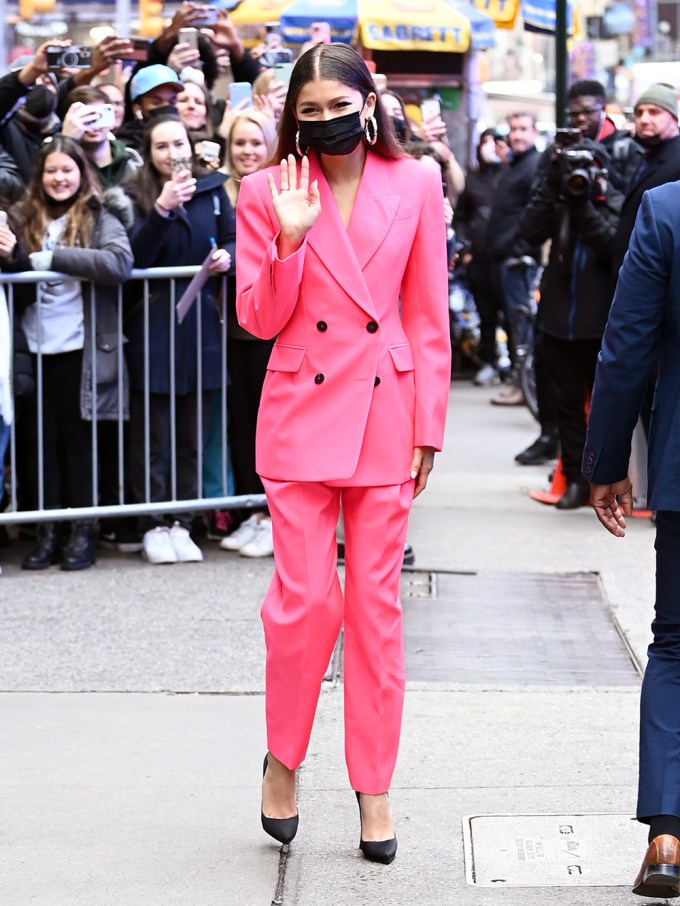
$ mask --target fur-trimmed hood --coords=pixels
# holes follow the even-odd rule
[[[116,217],[121,223],[125,227],[126,231],[130,230],[134,222],[134,210],[132,202],[122,188],[118,187],[113,187],[104,191],[99,199],[93,199],[92,205],[94,209],[99,209],[103,208]]]

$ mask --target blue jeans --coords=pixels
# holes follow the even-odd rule
[[[5,454],[9,444],[11,431],[11,426],[5,423],[0,415],[0,471],[4,463]]]
[[[498,264],[498,283],[501,290],[503,301],[503,308],[506,320],[506,329],[508,333],[510,354],[514,364],[514,351],[516,347],[526,341],[526,338],[514,336],[517,309],[526,303],[536,279],[538,267],[521,264],[507,264],[515,259],[506,259]]]

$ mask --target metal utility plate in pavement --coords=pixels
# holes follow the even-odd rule
[[[571,816],[553,815],[476,816],[463,818],[466,876],[469,884],[487,887],[516,887],[629,886],[646,846],[646,829],[630,816],[601,814]]]
[[[616,624],[596,573],[492,573],[468,574],[414,571],[402,573],[402,587],[407,681],[513,685],[637,685],[641,677]]]

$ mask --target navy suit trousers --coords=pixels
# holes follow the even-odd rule
[[[662,814],[680,816],[680,511],[658,511],[656,519],[656,593],[655,616],[652,626],[653,640],[648,650],[649,659],[642,686],[640,733],[640,771],[637,816],[642,822],[652,816]]]

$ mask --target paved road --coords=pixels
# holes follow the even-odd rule
[[[82,573],[20,573],[21,543],[0,554],[0,853],[1,906],[269,906],[330,906],[336,904],[463,906],[611,906],[642,901],[629,891],[644,850],[644,829],[627,820],[634,808],[637,736],[637,667],[644,665],[653,590],[653,530],[647,521],[635,520],[623,542],[605,535],[588,509],[564,514],[529,500],[527,490],[545,484],[547,469],[515,467],[512,456],[535,438],[535,426],[525,409],[498,410],[487,403],[493,391],[455,383],[452,392],[447,451],[439,457],[429,492],[415,503],[410,532],[420,571],[479,573],[480,580],[499,575],[499,612],[524,638],[509,637],[507,648],[518,657],[512,674],[485,673],[481,655],[475,677],[464,682],[409,680],[401,752],[392,792],[401,846],[391,867],[368,865],[358,852],[357,804],[348,786],[342,751],[342,689],[340,683],[325,683],[308,758],[299,774],[300,834],[283,857],[259,828],[259,780],[265,747],[263,713],[263,650],[258,609],[272,570],[272,561],[248,561],[206,545],[206,563],[151,568],[134,556],[102,555],[96,568]],[[598,573],[592,604],[608,625],[604,647],[629,675],[608,684],[590,677],[586,660],[582,682],[556,686],[548,664],[545,683],[536,679],[536,629],[504,589],[502,574],[548,574],[553,591],[549,602],[569,646],[582,657],[589,646],[569,602],[567,573]],[[578,857],[585,869],[548,887],[560,861],[531,849],[534,866],[518,887],[481,833],[477,840],[478,879],[462,838],[471,816],[591,815],[608,814],[596,851],[584,830]],[[466,609],[469,638],[488,632],[490,610],[480,593],[478,611]],[[543,832],[538,825],[527,834],[517,825],[508,838],[510,848],[533,846]],[[481,865],[488,856],[501,877],[482,887]],[[457,656],[444,647],[434,662]],[[632,652],[624,653],[617,627]]]

